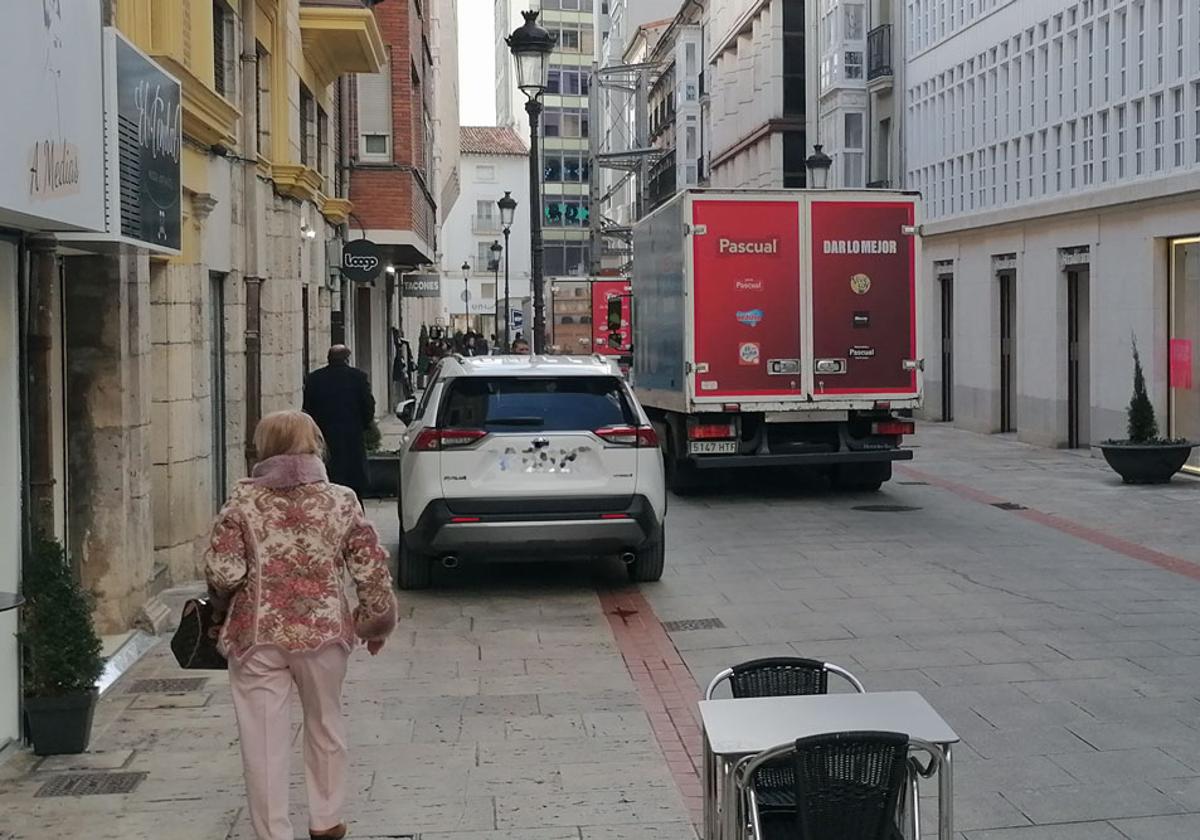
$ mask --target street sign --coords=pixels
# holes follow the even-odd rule
[[[441,296],[441,279],[439,274],[414,274],[403,274],[402,283],[402,296],[406,298],[436,298]]]
[[[470,295],[469,290],[465,290],[459,293],[460,300],[465,302],[469,301]]]
[[[341,271],[343,275],[352,281],[365,283],[374,280],[379,274],[383,266],[379,248],[374,242],[366,239],[359,239],[348,242],[343,246]]]
[[[510,309],[510,322],[512,330],[520,330],[524,325],[524,314],[522,310],[518,309]]]

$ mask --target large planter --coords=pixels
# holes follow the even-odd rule
[[[1198,444],[1188,441],[1174,443],[1140,444],[1113,442],[1101,444],[1101,449],[1107,462],[1121,477],[1125,484],[1158,484],[1167,483],[1181,469],[1188,459],[1192,449]]]
[[[399,455],[395,453],[375,453],[367,456],[367,497],[377,499],[394,497],[398,494],[399,478]]]
[[[26,697],[24,709],[28,734],[35,754],[41,756],[84,753],[90,740],[94,712],[98,697],[98,691],[92,688],[89,692],[55,697]]]

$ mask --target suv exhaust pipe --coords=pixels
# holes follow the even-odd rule
[[[460,564],[460,561],[458,557],[454,555],[446,555],[441,559],[441,563],[444,568],[449,570],[457,568]]]
[[[621,561],[627,565],[633,564],[636,560],[636,553],[627,551],[620,554]]]

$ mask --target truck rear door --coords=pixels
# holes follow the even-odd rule
[[[693,199],[692,204],[692,274],[695,282],[692,291],[694,348],[693,395],[699,401],[759,396],[798,396],[802,393],[799,204],[796,200],[739,200],[731,198]]]
[[[895,397],[915,396],[918,392],[917,372],[904,362],[916,359],[916,293],[914,236],[904,230],[914,224],[915,208],[912,200],[811,200],[810,204],[811,233],[813,386],[813,398],[854,396]]]

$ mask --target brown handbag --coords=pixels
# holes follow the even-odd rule
[[[185,669],[226,670],[228,666],[227,660],[219,651],[217,645],[224,616],[218,613],[211,598],[194,598],[187,601],[184,606],[179,626],[172,638],[170,645],[180,667]]]

